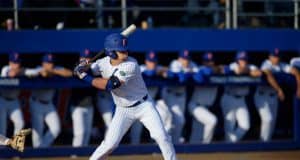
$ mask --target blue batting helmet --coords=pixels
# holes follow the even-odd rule
[[[115,51],[119,51],[123,52],[128,50],[127,43],[127,39],[126,37],[122,35],[117,33],[115,33],[108,35],[105,39],[104,46],[106,55],[112,57],[110,58],[116,59],[117,57],[117,53],[116,55]]]

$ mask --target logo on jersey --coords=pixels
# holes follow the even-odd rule
[[[123,71],[121,71],[119,72],[121,76],[126,76],[126,73]]]

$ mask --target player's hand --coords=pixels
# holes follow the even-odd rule
[[[74,74],[80,78],[81,79],[82,79],[88,74],[84,71],[86,71],[86,66],[84,65],[79,65],[81,64],[77,65],[74,69]]]
[[[31,129],[22,129],[22,130],[12,137],[8,142],[8,146],[9,146],[14,149],[20,152],[23,152],[24,150],[25,142],[27,134],[28,136],[31,132]]]
[[[279,89],[277,92],[278,97],[280,101],[284,101],[285,97],[284,92],[283,93],[282,89]]]

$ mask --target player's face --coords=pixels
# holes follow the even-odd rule
[[[154,62],[146,60],[145,63],[147,69],[151,70],[155,69],[156,65],[156,62]]]
[[[10,62],[9,63],[10,68],[15,70],[20,69],[20,63]]]
[[[179,58],[179,62],[181,63],[184,68],[187,68],[189,64],[189,59],[183,58]]]
[[[247,66],[248,62],[245,60],[242,59],[238,60],[238,63],[241,68],[245,68]]]
[[[43,69],[48,70],[52,70],[54,68],[54,64],[52,63],[47,62],[43,62],[42,65]]]
[[[120,52],[121,51],[116,51],[117,55],[118,55],[118,59],[123,61],[127,59],[128,57],[128,51],[124,51]]]
[[[269,56],[269,58],[272,64],[276,65],[279,64],[280,60],[281,59],[277,56]]]

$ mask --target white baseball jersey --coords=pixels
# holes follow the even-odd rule
[[[228,93],[234,95],[244,96],[248,95],[249,91],[249,87],[248,86],[244,86],[228,85],[229,86],[225,86],[225,93]],[[239,67],[237,63],[236,62],[229,64],[229,69],[232,71],[236,70]],[[256,70],[258,69],[255,65],[249,64],[248,63],[248,67],[250,71]]]
[[[134,58],[130,57],[127,58],[127,60],[118,65],[115,66],[111,65],[110,60],[110,56],[109,58],[108,56],[98,60],[91,65],[91,69],[94,75],[100,75],[104,78],[108,78],[114,74],[120,80],[124,82],[120,87],[115,89],[111,91],[112,96],[117,107],[118,106],[124,107],[133,105],[135,103],[140,100],[146,95],[148,94],[148,92],[140,72],[140,69],[137,62]],[[129,92],[130,94],[127,93]]]
[[[0,95],[6,98],[10,98],[14,99],[18,98],[20,91],[19,89],[15,88],[9,88],[11,89],[2,90],[1,88],[0,93]],[[8,77],[8,74],[10,69],[11,68],[7,65],[3,67],[1,73],[1,77]]]
[[[289,65],[285,63],[280,62],[278,65],[273,65],[270,60],[268,60],[268,59],[264,61],[261,66],[261,70],[268,70],[272,72],[273,73],[280,73],[278,72],[290,73],[291,68],[290,65]],[[275,94],[276,92],[272,87],[268,86],[259,86],[257,87],[258,91],[263,91],[265,93],[271,93]]]
[[[290,65],[296,67],[300,68],[300,57],[294,57],[296,58],[292,58],[290,62]]]

